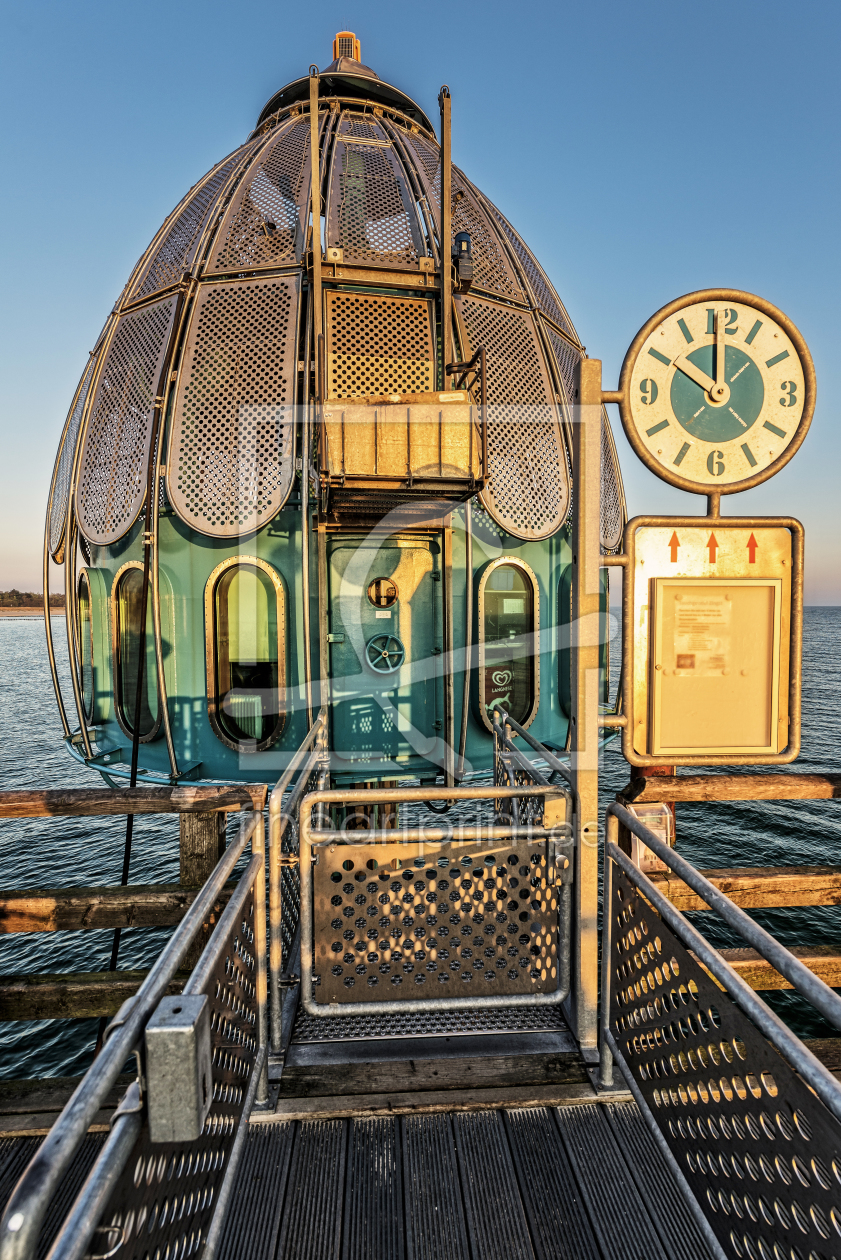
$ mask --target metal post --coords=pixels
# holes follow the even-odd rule
[[[80,683],[81,669],[81,652],[79,646],[76,612],[77,607],[76,594],[76,568],[77,526],[75,520],[75,512],[69,506],[66,529],[65,548],[65,599],[66,627],[72,688],[80,726],[81,737],[86,759],[90,759],[93,755]]]
[[[322,325],[322,281],[321,204],[321,177],[319,151],[319,135],[318,112],[319,89],[320,81],[317,66],[310,66],[309,76],[311,182],[311,207],[312,225],[311,246],[312,268],[312,306],[313,324],[316,340],[321,331]]]
[[[326,530],[325,524],[321,520],[318,525],[318,618],[319,640],[319,679],[318,698],[320,707],[329,706],[330,697],[329,676],[329,661],[328,632],[329,626]],[[325,716],[325,722],[321,733],[327,738],[329,716]]]
[[[49,600],[50,596],[49,567],[50,558],[49,539],[51,498],[47,508],[43,556],[43,589],[46,641],[52,679],[62,725],[64,738],[68,738],[71,734],[57,672],[54,648]],[[65,591],[65,616],[70,616],[70,595]],[[70,506],[68,502],[67,517],[70,517]],[[65,523],[65,546],[66,540],[67,523]]]
[[[443,651],[444,673],[443,679],[444,693],[444,758],[445,782],[447,786],[455,786],[455,756],[454,701],[454,670],[453,653],[454,649],[453,598],[452,518],[448,515],[444,520],[443,539],[442,591],[443,597]]]
[[[608,1041],[610,1026],[610,969],[612,945],[612,915],[613,863],[608,854],[607,845],[618,842],[618,820],[610,813],[606,819],[606,831],[603,867],[602,940],[600,1014],[600,1064],[599,1077],[602,1088],[610,1088],[613,1084],[613,1060]]]
[[[304,377],[304,396],[301,409],[302,423],[301,494],[301,579],[303,644],[302,648],[308,728],[313,722],[312,665],[310,615],[310,540],[309,495],[310,464],[314,414],[312,400],[309,394],[310,364],[314,351],[314,342],[311,325],[310,297],[308,294],[306,331],[304,341],[305,366]]]
[[[449,87],[443,85],[439,95],[439,101],[441,117],[441,227],[440,250],[441,284],[441,335],[443,376],[442,389],[448,389],[446,366],[452,359],[452,292],[451,197],[452,168],[451,161],[451,99]]]
[[[266,897],[265,828],[262,811],[252,838],[252,854],[263,857],[263,864],[254,882],[254,920],[258,1030],[258,1049],[266,1051],[268,1043],[268,1010]],[[263,1053],[255,1100],[256,1106],[265,1106],[268,1102],[267,1054]]]
[[[576,370],[574,424],[575,507],[574,511],[571,650],[572,664],[572,718],[571,763],[578,806],[575,822],[576,844],[576,925],[577,954],[574,960],[570,1015],[573,1031],[584,1048],[597,1045],[598,962],[598,795],[600,516],[601,361],[582,358]]]
[[[469,499],[464,505],[465,557],[465,594],[464,671],[458,760],[456,770],[456,779],[460,782],[464,775],[464,770],[470,695],[472,642],[473,590],[472,507]]]

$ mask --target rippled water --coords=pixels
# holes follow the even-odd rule
[[[65,752],[48,667],[41,619],[0,619],[0,684],[4,701],[0,713],[0,789],[101,786],[100,777],[73,762]],[[679,805],[678,841],[681,852],[700,867],[841,863],[841,813],[836,802],[736,802],[717,805]],[[34,819],[0,822],[0,886],[7,889],[106,884],[119,882],[124,838],[124,819]],[[841,720],[841,608],[810,608],[805,611],[804,637],[803,750],[796,768],[805,771],[834,771],[839,764],[834,754],[835,731]],[[8,1078],[72,1075],[83,1072],[90,1063],[97,1020],[0,1023],[0,1076]],[[93,971],[108,965],[112,936],[110,931],[0,936],[0,974]],[[130,880],[132,884],[178,879],[178,822],[174,817],[137,817]],[[841,950],[841,909],[824,907],[757,912],[757,920],[788,944],[829,944]],[[131,929],[122,933],[120,968],[145,967],[158,954],[167,929]],[[832,1031],[799,998],[782,992],[766,996],[803,1036],[829,1035]],[[602,791],[604,804],[629,780],[628,768],[614,743],[604,755]],[[692,916],[717,945],[741,944],[708,914]],[[71,696],[63,618],[55,618],[60,677],[67,696]]]

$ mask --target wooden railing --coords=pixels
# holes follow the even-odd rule
[[[660,775],[634,779],[616,798],[623,804],[634,806],[645,803],[721,803],[742,801],[823,800],[841,799],[841,774],[813,774],[788,771],[763,774]],[[742,867],[705,869],[699,872],[739,907],[751,910],[773,908],[841,905],[841,865],[800,865],[796,866]],[[724,949],[719,952],[754,990],[791,988],[790,983],[752,949]],[[816,975],[831,987],[841,987],[841,953],[831,946],[805,945],[790,949]],[[709,910],[706,902],[670,871],[649,873],[649,880],[682,912]]]
[[[114,816],[132,814],[175,814],[179,815],[180,883],[13,890],[0,890],[0,934],[175,926],[181,921],[218,861],[225,844],[225,814],[230,811],[265,808],[267,785],[250,784],[230,786],[141,787],[124,790],[90,789],[18,791],[0,792],[0,819]],[[113,1015],[127,998],[136,992],[147,972],[127,970],[74,973],[0,975],[0,1021],[87,1018]],[[220,896],[205,927],[206,936],[223,909],[233,888],[233,883]],[[175,978],[169,992],[180,992],[182,980]]]

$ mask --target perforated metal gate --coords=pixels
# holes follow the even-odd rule
[[[300,262],[304,249],[310,179],[309,140],[309,119],[296,119],[282,126],[279,133],[267,145],[246,175],[231,201],[219,230],[208,264],[208,273],[259,269]]]
[[[167,471],[167,492],[175,512],[201,534],[230,538],[266,523],[280,510],[289,495],[295,474],[295,394],[300,280],[298,274],[202,286],[197,295],[178,382]]]
[[[419,845],[410,842],[349,847],[320,845],[313,873],[314,919],[314,993],[318,1002],[342,1002],[494,995],[553,992],[558,986],[558,890],[547,882],[546,843],[521,840],[495,843],[457,842]]]
[[[491,483],[481,494],[481,501],[493,519],[514,536],[526,539],[540,539],[555,533],[565,521],[571,498],[566,454],[560,427],[559,413],[531,315],[478,298],[458,296],[455,301],[468,336],[470,353],[482,345],[487,352],[488,436]]]
[[[370,115],[344,113],[341,117],[333,154],[327,213],[327,244],[343,248],[345,261],[400,268],[416,269],[420,254],[425,252],[419,230],[414,202],[400,161],[384,128]]]
[[[49,517],[49,550],[57,564],[63,561],[68,502],[73,465],[82,420],[97,360],[95,353],[90,359],[81,379],[65,428],[56,462],[51,491]]]
[[[417,299],[327,291],[325,295],[325,314],[328,398],[339,399],[430,391],[435,385],[434,315],[432,302],[424,298]]]
[[[614,864],[611,908],[613,941],[610,965],[610,1024],[612,1033],[647,1103],[727,1255],[750,1260],[821,1260],[837,1253],[841,1224],[841,1124],[706,972]]]
[[[253,142],[243,146],[214,168],[188,197],[157,247],[140,272],[129,295],[129,301],[135,301],[177,282],[185,269],[190,267],[195,258],[203,232],[228,184],[230,178],[244,163],[254,148]]]
[[[140,512],[145,495],[153,407],[171,334],[178,300],[173,294],[164,299],[121,316],[107,351],[87,425],[76,497],[76,511],[81,531],[90,542],[103,545],[116,541],[130,529]]]

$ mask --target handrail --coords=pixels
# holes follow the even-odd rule
[[[819,978],[701,874],[617,801],[607,807],[605,855],[618,865],[669,926],[766,1037],[791,1064],[835,1116],[841,1121],[841,1084],[705,938],[674,906],[616,844],[620,821],[719,914],[722,919],[767,958],[818,1011],[841,1028],[841,999]],[[611,915],[605,915],[606,937],[602,944],[603,978],[602,1015],[602,1079],[607,1085],[612,1078],[611,1053],[606,1034],[609,1030],[609,983]],[[610,894],[609,868],[605,880],[605,905]]]
[[[509,755],[524,771],[532,776],[536,784],[546,786],[551,786],[548,781],[521,752],[511,743],[506,734],[503,726],[498,723],[495,717],[492,724],[494,733]]]
[[[281,1013],[282,929],[282,844],[288,825],[300,800],[313,769],[323,756],[322,739],[317,738],[327,732],[327,706],[322,706],[307,735],[272,791],[269,801],[269,991],[270,1042],[273,1053],[280,1053],[282,1040]],[[294,777],[300,771],[297,782],[284,809],[283,798]]]
[[[499,709],[503,724],[507,724],[537,752],[550,768],[563,776],[574,790],[573,776],[569,767],[562,762],[533,736],[509,715],[504,710]]]
[[[134,1052],[144,1028],[182,962],[199,928],[209,916],[214,904],[247,845],[263,822],[262,812],[253,811],[242,822],[238,832],[148,974],[134,998],[126,1002],[108,1028],[113,1031],[91,1068],[77,1087],[19,1181],[0,1220],[0,1260],[33,1260],[43,1219],[58,1184],[130,1055]]]

